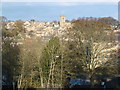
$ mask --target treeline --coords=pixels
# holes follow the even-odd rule
[[[80,20],[91,21],[91,20],[103,22],[107,24],[114,25],[118,25],[119,21],[118,20],[111,17],[102,17],[98,18],[94,17],[79,17],[78,20]]]
[[[3,86],[6,85],[12,85],[13,88],[19,88],[23,89],[32,88],[69,88],[70,86],[70,79],[81,78],[86,80],[90,80],[91,87],[95,87],[98,86],[102,79],[107,79],[119,74],[118,69],[118,65],[119,59],[118,61],[116,52],[109,52],[109,56],[104,51],[111,48],[112,47],[116,44],[113,32],[112,30],[109,30],[109,34],[105,29],[109,27],[109,24],[101,22],[94,20],[83,20],[79,19],[71,22],[74,26],[72,28],[67,30],[67,32],[64,37],[64,39],[56,36],[54,36],[47,42],[43,41],[38,38],[32,38],[31,37],[32,41],[24,40],[22,45],[18,45],[18,43],[15,38],[18,34],[18,32],[23,34],[24,36],[24,28],[22,28],[22,24],[18,24],[18,27],[17,24],[15,29],[14,27],[15,32],[8,33],[6,29],[4,24],[2,29],[3,33],[2,38],[2,75],[3,73],[2,78]],[[120,86],[116,84],[115,88]],[[108,44],[108,43],[112,45],[108,45]],[[16,31],[16,34],[12,34],[15,33]],[[107,60],[106,58],[107,55]]]

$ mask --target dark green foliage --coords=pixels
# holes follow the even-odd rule
[[[14,79],[14,76],[18,76],[19,74],[20,65],[19,64],[19,48],[14,41],[9,39],[8,37],[7,39],[3,40],[2,49],[2,72],[3,76],[2,74],[3,78],[3,82],[6,84],[12,84],[13,81],[17,81],[17,79]]]
[[[0,17],[1,18],[0,22],[2,26],[1,30],[2,32],[2,43],[1,41],[2,45],[2,52],[1,50],[2,54],[2,80],[3,84],[12,84],[14,80],[15,83],[17,81],[17,77],[15,76],[18,76],[20,72],[19,73],[20,68],[19,59],[19,54],[20,52],[19,47],[13,38],[10,38],[8,34],[9,31],[6,29],[7,19],[4,17]]]

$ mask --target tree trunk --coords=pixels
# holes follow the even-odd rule
[[[18,81],[18,88],[21,88],[22,80],[22,75],[21,73],[20,79]]]
[[[43,81],[42,69],[40,68],[39,67],[40,73],[40,75],[41,87],[44,88]]]
[[[89,78],[91,85],[92,88],[94,86],[93,81],[93,72],[89,72],[88,80]]]

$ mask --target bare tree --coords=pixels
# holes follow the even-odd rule
[[[20,60],[21,66],[22,70],[21,68],[21,73],[19,77],[18,84],[18,88],[26,88],[30,87],[37,88],[43,87],[43,85],[42,78],[43,80],[42,73],[40,63],[40,59],[42,51],[43,46],[44,48],[45,43],[42,42],[42,41],[34,39],[32,39],[32,42],[28,42],[28,40],[26,40],[22,43],[24,44],[20,46]]]
[[[73,50],[74,55],[71,59],[76,61],[81,62],[81,66],[83,71],[82,73],[85,73],[87,78],[91,81],[91,85],[93,83],[93,79],[94,77],[97,73],[97,68],[100,68],[108,66],[108,65],[115,65],[115,61],[114,59],[114,64],[111,59],[110,61],[109,55],[111,54],[106,51],[110,51],[113,46],[115,46],[115,43],[114,34],[112,30],[105,30],[111,26],[107,24],[102,22],[92,20],[88,21],[84,20],[77,20],[72,22],[73,26],[73,28],[68,30],[68,37],[67,37],[72,46],[70,50],[71,51]],[[107,58],[105,57],[108,56]],[[109,64],[108,63],[109,61]]]

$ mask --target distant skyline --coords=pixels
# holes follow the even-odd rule
[[[2,16],[4,16],[9,20],[29,20],[34,19],[40,21],[53,21],[55,20],[59,21],[59,16],[64,15],[62,16],[66,16],[68,20],[76,19],[80,17],[112,17],[116,19],[118,19],[118,3],[106,2],[2,2]]]

